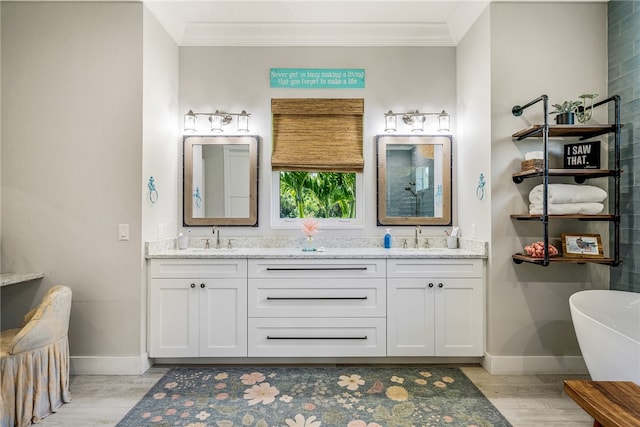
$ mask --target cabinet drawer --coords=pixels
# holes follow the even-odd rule
[[[152,259],[150,267],[150,278],[203,278],[207,277],[222,278],[247,278],[247,259]]]
[[[382,318],[249,318],[248,339],[249,346],[248,353],[249,357],[339,357],[386,356],[386,320]]]
[[[249,317],[384,317],[386,313],[386,280],[382,278],[371,278],[363,279],[359,278],[345,279],[308,278],[303,280],[299,279],[249,279]]]
[[[249,261],[248,272],[249,277],[256,278],[303,278],[318,277],[327,278],[386,277],[386,265],[385,260],[353,259],[331,259],[297,260],[275,259],[253,259]]]
[[[388,260],[387,266],[388,270],[388,277],[433,277],[435,276],[444,278],[449,277],[483,277],[483,260],[479,259],[454,259],[448,260],[444,259],[432,260],[419,260],[415,259],[399,260]]]

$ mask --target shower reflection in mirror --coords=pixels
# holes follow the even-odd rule
[[[378,222],[384,225],[393,224],[416,225],[447,225],[451,216],[450,189],[450,137],[430,136],[381,136],[377,138],[378,152]]]

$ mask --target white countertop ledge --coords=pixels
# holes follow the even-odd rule
[[[6,286],[16,284],[24,283],[39,279],[44,277],[44,273],[2,273],[0,276],[0,286]]]
[[[487,255],[483,252],[464,249],[430,248],[413,249],[393,248],[389,249],[379,248],[328,248],[315,251],[304,251],[299,248],[243,248],[221,249],[188,248],[184,250],[174,249],[163,249],[155,251],[149,251],[146,255],[146,259],[175,259],[258,258],[279,258],[310,259],[333,258],[370,259],[374,258],[383,259],[392,259],[413,258],[418,259],[467,258],[486,259]]]

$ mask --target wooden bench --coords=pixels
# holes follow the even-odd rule
[[[564,380],[564,391],[581,407],[594,418],[594,427],[640,427],[640,387],[633,382],[611,381],[594,381]]]

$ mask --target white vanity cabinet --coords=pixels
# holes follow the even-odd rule
[[[214,357],[247,356],[247,259],[151,259],[150,263],[149,314],[149,357]]]
[[[387,288],[388,304],[387,321],[387,356],[438,356],[461,357],[482,356],[484,348],[484,265],[481,259],[436,259],[432,260],[412,259],[389,259],[387,267],[388,271]]]
[[[248,266],[248,355],[252,357],[333,357],[386,356],[386,263],[384,259],[250,259]]]

